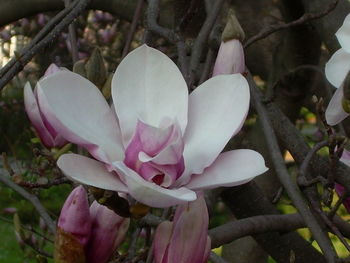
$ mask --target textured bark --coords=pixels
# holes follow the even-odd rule
[[[260,246],[278,262],[281,263],[289,263],[292,255],[295,255],[295,263],[302,263],[317,262],[322,263],[326,262],[325,258],[305,240],[300,235],[295,232],[283,233],[274,232],[272,233],[266,233],[253,236]],[[245,185],[226,190],[221,194],[224,201],[237,218],[244,218],[252,216],[267,214],[278,214],[277,210],[268,200],[254,182],[252,182]]]

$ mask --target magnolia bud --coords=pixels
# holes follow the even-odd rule
[[[76,237],[81,244],[84,245],[87,243],[90,235],[91,222],[90,218],[89,205],[86,192],[83,186],[79,186],[72,191],[66,200],[62,209],[58,222],[58,227],[62,229],[63,231],[71,234]]]
[[[86,62],[83,60],[78,60],[73,66],[73,72],[78,74],[81,75],[81,76],[86,78],[86,74],[85,65]]]
[[[90,215],[92,219],[92,230],[91,237],[86,250],[88,261],[90,263],[105,263],[108,261],[115,250],[124,239],[128,229],[129,225],[130,219],[124,218],[119,216],[111,210],[105,206],[98,203],[99,202],[94,201],[90,208]]]
[[[94,83],[97,87],[101,88],[105,82],[107,77],[107,71],[104,60],[102,56],[101,51],[97,48],[96,47],[85,65],[86,75],[89,80]]]
[[[241,41],[241,42],[244,40],[245,36],[245,34],[237,19],[233,10],[234,9],[230,9],[228,13],[228,19],[226,25],[222,34],[222,42],[225,42],[233,39],[237,39]]]
[[[208,224],[209,219],[206,204],[203,196],[199,196],[197,200],[178,206],[174,216],[173,222],[165,221],[158,226],[155,233],[154,242],[154,247],[155,263],[175,263],[179,262],[184,263],[202,263],[207,262],[211,246],[211,241],[207,234]]]

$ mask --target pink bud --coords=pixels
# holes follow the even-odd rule
[[[98,202],[94,201],[90,208],[90,216],[92,220],[92,230],[90,240],[87,246],[86,253],[87,263],[103,263],[107,262],[115,250],[123,240],[127,232],[129,225],[130,219],[121,217],[105,206],[99,204]]]
[[[211,242],[207,233],[209,219],[206,204],[203,196],[199,196],[197,200],[177,207],[173,222],[166,221],[162,223],[157,227],[154,240],[154,245],[155,263],[173,263],[177,262],[186,263],[203,263],[207,261],[210,251]]]
[[[58,222],[58,227],[64,231],[71,234],[76,237],[83,246],[87,244],[90,236],[91,222],[89,209],[89,205],[86,192],[83,186],[79,186],[74,189],[70,194],[66,200],[62,209]]]
[[[224,74],[230,74],[243,73],[245,70],[245,60],[243,48],[242,43],[237,39],[232,39],[225,42],[221,42],[221,43],[216,60],[213,71],[213,76]]]
[[[56,147],[61,147],[68,142],[60,135],[56,131],[49,122],[41,110],[38,101],[36,90],[36,87],[34,90],[34,94],[30,85],[28,81],[24,88],[24,102],[26,111],[29,118],[31,122],[42,142],[45,146],[49,148]],[[46,71],[44,77],[59,71],[63,69],[58,68],[55,64],[51,64]],[[40,85],[40,79],[38,83]]]

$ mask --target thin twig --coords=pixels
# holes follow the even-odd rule
[[[18,60],[19,59],[26,53],[30,51],[38,42],[48,34],[49,34],[56,24],[60,22],[64,17],[66,17],[69,12],[77,5],[78,1],[74,1],[73,3],[66,8],[61,11],[46,24],[32,40],[21,52],[21,54],[16,59],[16,57],[11,59],[5,66],[0,69],[0,78],[10,69],[13,67]]]
[[[187,67],[186,54],[186,46],[181,36],[174,31],[167,28],[161,27],[157,22],[159,14],[159,0],[148,0],[147,19],[147,29],[163,37],[168,41],[172,43],[176,44],[180,69],[187,83],[189,80],[189,76]]]
[[[330,242],[329,238],[322,230],[322,229],[307,205],[300,192],[289,175],[284,163],[277,140],[275,133],[272,127],[266,110],[262,102],[262,96],[260,90],[258,90],[250,73],[249,72],[248,78],[252,99],[253,105],[259,116],[260,123],[261,123],[263,130],[272,159],[274,167],[279,179],[283,185],[294,204],[302,216],[314,237],[324,254],[328,262],[335,262],[335,252],[331,242]]]
[[[19,72],[20,72],[27,63],[42,49],[48,45],[51,44],[54,39],[80,14],[86,7],[90,0],[77,0],[78,4],[75,5],[66,16],[66,17],[61,20],[48,34],[36,43],[29,49],[18,58],[17,57],[14,64],[10,66],[5,74],[1,77],[0,82],[0,90]]]
[[[8,177],[2,174],[0,174],[0,181],[2,182],[12,189],[18,193],[23,197],[32,203],[35,208],[40,215],[43,219],[48,227],[52,233],[55,233],[56,228],[54,222],[49,215],[46,210],[43,206],[40,201],[35,195],[31,194],[21,187],[15,183]]]
[[[132,21],[126,40],[125,45],[122,52],[122,58],[123,58],[128,54],[130,47],[135,31],[137,27],[138,22],[142,13],[142,10],[144,3],[145,0],[138,0],[137,5],[135,9],[134,15]]]
[[[244,46],[245,49],[255,42],[264,38],[275,32],[306,23],[313,20],[318,19],[328,14],[333,10],[334,10],[337,5],[339,1],[340,0],[334,0],[325,10],[319,13],[314,14],[310,13],[306,13],[299,18],[291,22],[287,23],[274,24],[262,29],[259,33],[253,36],[247,40]]]
[[[72,56],[73,64],[79,60],[78,49],[77,41],[76,30],[74,23],[73,21],[68,27],[68,35],[71,47],[71,52]],[[65,5],[66,9],[71,3],[71,0],[64,0]]]
[[[207,16],[203,25],[199,32],[199,33],[194,43],[191,54],[190,67],[190,76],[189,87],[190,89],[193,84],[194,80],[200,61],[201,56],[207,40],[216,20],[221,9],[222,5],[224,1],[222,0],[216,0],[212,7],[211,11]]]
[[[206,81],[208,79],[210,71],[211,71],[215,57],[215,52],[210,48],[208,51],[205,62],[203,68],[201,76],[199,81],[198,84],[199,85]]]

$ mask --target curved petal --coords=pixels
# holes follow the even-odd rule
[[[79,75],[69,71],[61,71],[44,78],[38,82],[38,96],[40,107],[46,117],[50,119],[50,123],[58,133],[68,140],[72,142],[86,147],[93,156],[102,161],[109,162],[120,160],[124,158],[120,132],[117,121],[114,117],[113,113],[100,91],[89,81]]]
[[[189,120],[184,139],[185,143],[184,155],[185,163],[185,170],[184,177],[194,174],[199,174],[214,161],[232,136],[239,131],[245,120],[249,107],[250,94],[248,84],[245,78],[240,74],[235,74],[231,75],[221,75],[211,78],[200,86],[190,95],[189,102]]]
[[[76,154],[64,154],[58,159],[57,163],[58,167],[62,170],[65,175],[75,181],[88,185],[97,187],[103,189],[121,192],[127,193],[128,191],[126,187],[115,174],[108,172],[104,164],[90,158]]]
[[[31,86],[29,82],[28,81],[25,85],[24,90],[24,101],[25,109],[29,118],[31,122],[38,134],[43,144],[47,147],[53,147],[55,144],[54,140],[51,135],[47,128],[46,128],[42,119],[41,116],[37,101],[32,90]]]
[[[341,157],[340,160],[342,162],[348,166],[350,167],[350,151],[348,151],[345,149],[344,149]]]
[[[241,42],[237,39],[233,39],[225,42],[221,42],[221,44],[218,52],[213,71],[213,76],[224,74],[228,74],[243,73],[245,70],[245,60],[243,47]]]
[[[350,15],[347,15],[342,25],[335,34],[341,46],[346,52],[350,53]]]
[[[167,253],[168,247],[171,237],[173,230],[173,223],[168,221],[165,221],[160,224],[157,226],[153,241],[153,245],[155,260],[155,262],[164,262],[163,260],[164,256],[165,258],[167,257]]]
[[[348,53],[343,49],[338,49],[332,56],[325,66],[325,71],[326,77],[331,84],[337,88],[340,87],[350,69],[350,53]]]
[[[206,249],[209,217],[206,204],[203,196],[201,196],[193,202],[179,206],[176,210],[173,224],[173,231],[168,250],[168,262],[197,263],[204,263],[202,260],[205,254],[207,254]]]
[[[185,186],[193,190],[205,189],[209,189],[221,186],[234,186],[246,183],[255,177],[267,171],[263,157],[258,152],[247,149],[241,149],[239,150],[233,150],[220,154],[219,156],[211,166],[204,170],[203,174],[199,175],[193,175],[191,181]]]
[[[180,126],[183,133],[187,123],[187,115],[188,93],[186,84],[177,66],[165,55],[159,51],[144,45],[129,53],[118,67],[113,77],[112,84],[112,95],[116,110],[120,123],[125,148],[133,136],[138,119],[142,119],[146,123],[158,128],[165,119],[172,120],[176,119]]]
[[[328,105],[326,110],[325,115],[326,120],[329,125],[335,125],[337,124],[346,118],[349,114],[345,112],[342,105],[343,93],[343,86],[340,87],[340,88],[336,90],[331,100]]]
[[[113,163],[120,176],[123,176],[128,189],[129,194],[133,197],[138,201],[152,207],[162,208],[171,206],[195,200],[197,198],[196,193],[188,189],[183,187],[175,189],[170,189],[164,188],[159,186],[154,183],[149,182],[143,179],[135,172],[127,167],[124,163],[120,162]]]

